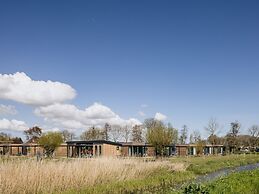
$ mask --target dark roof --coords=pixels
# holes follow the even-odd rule
[[[121,146],[122,144],[118,142],[114,142],[105,140],[71,140],[73,141],[68,141],[65,143],[70,144],[96,144],[94,143],[101,144],[107,144]]]
[[[123,145],[122,146],[126,147],[127,146],[140,146],[153,147],[153,145],[149,143],[139,142],[119,142]],[[173,144],[171,144],[166,146],[171,147],[174,146],[172,147],[176,146]]]
[[[151,144],[140,142],[119,142],[123,145],[121,146],[151,146]]]

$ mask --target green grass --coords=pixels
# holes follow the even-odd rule
[[[67,191],[68,194],[75,193],[139,193],[180,193],[179,189],[182,184],[193,179],[198,175],[204,174],[216,171],[221,169],[226,168],[234,167],[259,162],[259,155],[249,155],[240,155],[218,156],[194,157],[187,157],[175,158],[169,159],[174,163],[184,162],[188,166],[186,171],[182,172],[172,172],[165,169],[155,172],[150,176],[143,179],[138,179],[120,182],[113,182],[106,184],[101,184],[97,186],[86,188],[79,188],[81,189]]]
[[[193,173],[187,171],[185,172],[171,172],[166,169],[162,169],[162,170],[153,173],[153,175],[145,178],[146,179],[139,179],[131,180],[120,182],[115,182],[87,188],[76,190],[70,190],[64,193],[70,194],[81,193],[87,193],[91,194],[100,193],[109,193],[113,194],[120,193],[164,193],[168,191],[172,191],[178,186],[184,183],[185,181],[193,179],[195,177]]]
[[[221,178],[206,185],[205,186],[209,189],[209,193],[212,194],[258,194],[259,192],[259,170],[252,170],[254,171],[249,171],[237,173],[235,173],[223,178]]]
[[[208,174],[206,173],[214,172],[218,170],[226,168],[230,168],[244,165],[248,164],[257,163],[259,162],[259,155],[257,154],[243,154],[241,155],[237,155],[217,156],[195,157],[183,158],[174,158],[173,157],[172,162],[183,162],[188,166],[187,170],[192,172],[197,175]]]

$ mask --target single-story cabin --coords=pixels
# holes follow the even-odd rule
[[[122,145],[119,143],[110,141],[102,140],[82,141],[84,140],[80,141],[67,141],[67,157],[83,157],[102,156],[120,156],[121,154],[121,149]]]
[[[1,144],[0,145],[0,155],[5,155],[22,156],[20,155],[29,156],[36,156],[37,154],[38,153],[43,154],[44,152],[43,148],[38,144],[34,143],[15,144],[11,143],[3,143]],[[67,144],[61,144],[56,150],[54,154],[56,155],[54,156],[66,156],[67,154]]]

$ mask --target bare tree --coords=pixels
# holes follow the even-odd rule
[[[75,134],[74,133],[67,130],[64,130],[61,132],[62,136],[64,142],[73,140],[75,138]]]
[[[142,132],[143,134],[143,129],[141,125],[135,125],[132,130],[132,136],[131,134],[132,138],[132,141],[135,142],[143,142],[143,136]]]
[[[128,142],[129,141],[132,130],[132,128],[126,125],[127,126],[122,127],[121,132],[122,132],[122,136],[125,142]]]
[[[109,138],[109,134],[111,130],[111,125],[109,123],[105,123],[104,130],[105,140],[107,140],[108,142]]]
[[[183,126],[180,132],[179,143],[182,144],[186,144],[187,137],[188,129],[186,125],[183,125]]]
[[[226,137],[226,141],[230,151],[233,152],[234,150],[234,153],[238,145],[237,137],[240,129],[241,128],[241,124],[237,121],[230,123],[231,127],[230,126],[230,130]]]
[[[113,125],[112,127],[111,125],[111,129],[109,135],[110,133],[111,139],[115,142],[116,142],[120,140],[122,136],[122,130],[121,126],[117,125]]]
[[[259,127],[258,125],[254,125],[249,128],[249,132],[251,137],[250,138],[250,145],[253,147],[257,146],[259,139]]]
[[[42,129],[40,127],[36,126],[35,126],[31,128],[28,128],[30,129],[24,131],[24,133],[28,141],[32,143],[36,143],[42,135]]]
[[[214,145],[216,144],[217,138],[216,133],[219,127],[219,125],[216,119],[215,118],[211,118],[208,123],[208,124],[205,128],[205,129],[209,134],[208,141],[212,146],[213,155],[215,153],[214,150]]]
[[[104,140],[105,138],[105,136],[103,130],[100,129],[93,126],[93,127],[90,128],[82,133],[80,137],[83,140]]]
[[[195,143],[196,143],[200,141],[201,141],[201,135],[199,131],[195,130],[193,133],[194,144]]]
[[[208,124],[205,128],[206,131],[208,131],[209,135],[215,135],[218,129],[219,129],[219,125],[216,119],[215,118],[211,118],[208,123]]]
[[[189,143],[192,144],[194,143],[194,138],[192,132],[189,137]]]

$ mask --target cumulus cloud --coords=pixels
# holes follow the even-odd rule
[[[155,114],[155,119],[161,121],[163,121],[167,119],[167,116],[163,114],[158,112],[158,113]]]
[[[28,128],[27,124],[23,121],[16,120],[12,119],[14,120],[10,120],[3,118],[5,119],[1,119],[0,122],[0,129],[3,130],[21,131],[23,131],[27,129],[28,129]]]
[[[17,114],[17,111],[15,107],[10,105],[6,105],[0,104],[0,115],[5,115],[9,114],[13,115]]]
[[[42,117],[47,121],[52,122],[57,125],[63,127],[67,129],[79,129],[86,128],[90,126],[102,126],[106,123],[113,125],[129,125],[131,126],[142,123],[136,119],[132,118],[127,120],[120,118],[120,116],[113,112],[110,108],[99,103],[95,103],[92,105],[84,109],[80,109],[75,106],[71,104],[63,104],[58,103],[47,106],[43,106],[35,109],[35,115]]]
[[[18,72],[14,74],[0,74],[0,99],[4,99],[11,100],[22,103],[32,105],[49,105],[54,103],[58,103],[73,99],[76,95],[76,92],[70,85],[58,82],[54,82],[49,80],[47,81],[37,81],[33,80],[24,73],[22,72]]]

